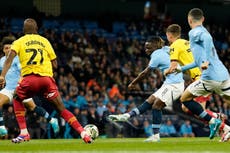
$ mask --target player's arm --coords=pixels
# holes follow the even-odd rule
[[[16,52],[13,50],[11,50],[6,58],[3,68],[1,74],[2,77],[5,77],[6,74],[9,69],[10,68],[14,58],[16,56]]]
[[[175,60],[171,60],[170,65],[170,67],[164,71],[164,75],[167,76],[167,75],[175,72],[178,66],[178,62]]]
[[[181,50],[179,44],[177,43],[175,44],[174,42],[174,44],[170,46],[170,53],[169,51],[170,55],[170,61],[171,59],[170,66],[170,67],[164,71],[164,75],[167,76],[169,74],[174,73],[177,68],[179,59],[179,57]]]
[[[46,48],[48,51],[48,56],[50,59],[52,66],[53,70],[57,69],[58,68],[57,57],[53,48],[50,42],[46,39],[45,41],[46,47]]]
[[[51,60],[51,61],[53,69],[57,69],[58,67],[57,59],[55,59]]]
[[[11,66],[12,63],[15,56],[16,56],[16,52],[13,50],[11,50],[6,58],[6,60],[3,66],[3,67],[0,78],[0,85],[2,88],[5,84],[5,78],[6,74]]]
[[[198,67],[196,63],[194,62],[192,63],[191,63],[181,67],[181,70],[182,72],[193,68]]]
[[[140,73],[138,75],[128,86],[129,89],[134,89],[136,84],[140,81],[142,80],[150,73],[151,69],[149,66],[147,67]]]

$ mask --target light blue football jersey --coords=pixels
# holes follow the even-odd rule
[[[201,79],[203,80],[207,80],[222,81],[229,79],[229,75],[228,71],[224,65],[220,60],[218,56],[217,52],[214,45],[212,37],[205,27],[201,26],[197,26],[189,32],[190,47],[192,51],[196,65],[201,68],[201,64],[206,61],[207,61],[210,63],[208,69],[202,71]]]
[[[166,46],[156,50],[151,54],[150,58],[151,57],[149,64],[149,67],[153,69],[160,69],[162,73],[167,69],[170,67],[170,57],[169,52],[170,48],[167,46]],[[169,84],[179,83],[184,82],[183,78],[183,74],[181,73],[176,73],[178,74],[173,73],[168,75],[167,75],[165,79],[164,83]]]
[[[5,77],[6,84],[5,89],[10,90],[15,90],[16,86],[18,85],[18,83],[20,76],[20,68],[21,70],[19,59],[17,55],[13,60],[12,64]],[[5,56],[1,58],[0,61],[0,70],[2,70],[4,63],[6,59],[6,56]]]

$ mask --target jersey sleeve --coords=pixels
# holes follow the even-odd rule
[[[21,48],[21,42],[20,44],[19,40],[17,40],[13,42],[11,46],[11,50],[13,50],[18,54]]]
[[[152,55],[148,65],[151,69],[155,69],[158,68],[159,64],[159,57],[156,55],[154,55],[156,56]]]
[[[191,63],[187,65],[181,67],[181,70],[184,71],[197,67],[197,65],[194,61],[193,63]]]
[[[190,41],[196,42],[200,42],[201,40],[201,32],[200,31],[192,30],[189,32],[189,35]]]
[[[48,52],[48,57],[49,55],[50,60],[52,60],[56,59],[56,55],[52,46],[48,40],[47,41],[47,46],[46,47],[48,48],[46,48]]]
[[[190,41],[194,42],[193,45],[193,50],[200,50],[199,55],[193,55],[200,58],[200,60],[198,61],[205,62],[207,61],[207,55],[206,50],[203,49],[204,47],[205,49],[208,44],[208,41],[210,41],[203,32],[194,30],[193,32],[193,30],[189,32]],[[203,44],[202,48],[201,45],[201,44]]]

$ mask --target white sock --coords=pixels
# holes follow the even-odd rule
[[[28,134],[28,131],[26,127],[25,129],[21,129],[21,130],[20,134],[24,135]]]

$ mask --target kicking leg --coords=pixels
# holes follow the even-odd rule
[[[73,114],[65,108],[60,95],[58,95],[58,96],[51,100],[49,101],[54,105],[56,109],[64,120],[69,123],[72,128],[79,133],[81,137],[84,141],[84,142],[89,143],[93,142],[92,141],[91,137],[87,134],[81,125]]]
[[[107,117],[111,120],[116,121],[126,121],[130,118],[140,114],[142,114],[148,110],[150,110],[152,108],[152,104],[153,104],[155,99],[156,99],[154,95],[150,95],[152,96],[149,96],[147,100],[143,103],[129,112],[127,113],[116,115],[110,115]]]
[[[213,139],[220,126],[221,122],[219,119],[216,119],[211,116],[203,109],[201,105],[194,101],[193,99],[195,96],[186,89],[184,93],[182,95],[180,99],[183,104],[194,114],[200,117],[201,118],[202,118],[209,123],[210,129],[210,139]]]

